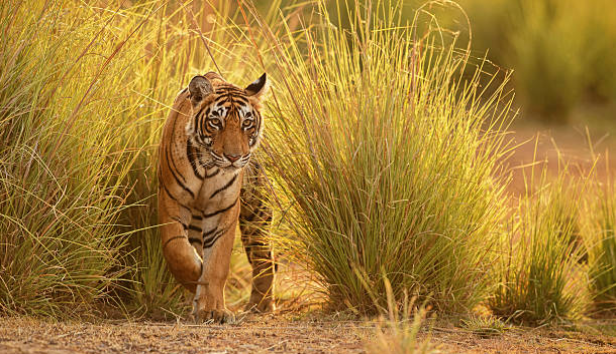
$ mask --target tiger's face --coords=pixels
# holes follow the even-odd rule
[[[267,79],[265,74],[244,89],[239,88],[223,81],[217,74],[209,73],[204,76],[197,76],[192,79],[189,88],[193,114],[186,127],[189,138],[196,146],[201,148],[213,164],[225,170],[236,170],[246,166],[253,152],[259,143],[263,126],[262,116],[260,112],[261,100],[267,89]]]

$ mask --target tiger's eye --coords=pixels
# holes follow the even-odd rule
[[[209,125],[213,127],[213,128],[220,129],[222,124],[221,125],[221,120],[218,118],[210,118],[209,121]]]

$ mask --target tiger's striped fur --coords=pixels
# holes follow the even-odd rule
[[[228,274],[231,252],[238,219],[247,256],[253,268],[253,282],[249,308],[261,311],[273,310],[272,290],[274,275],[272,251],[264,232],[271,222],[271,211],[263,202],[263,173],[259,164],[251,158],[253,151],[257,148],[263,127],[261,101],[267,88],[267,80],[265,74],[243,90],[223,80],[220,75],[210,72],[205,75],[193,77],[188,87],[178,95],[164,127],[159,152],[159,190],[158,197],[163,253],[171,272],[180,283],[195,293],[193,313],[197,321],[215,320],[222,323],[233,316],[225,307],[223,291]]]

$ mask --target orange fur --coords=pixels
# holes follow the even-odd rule
[[[261,114],[261,100],[267,88],[265,75],[243,90],[226,82],[217,74],[211,72],[192,79],[190,85],[178,95],[164,127],[159,152],[158,174],[159,178],[159,218],[164,256],[172,273],[179,282],[195,294],[193,313],[198,321],[211,320],[224,322],[233,316],[225,308],[223,291],[229,270],[229,263],[236,227],[240,219],[243,241],[253,268],[253,288],[249,307],[261,311],[273,310],[272,291],[274,274],[271,248],[263,232],[271,221],[271,212],[263,202],[263,194],[254,187],[263,186],[261,169],[251,156],[257,147],[263,130],[263,120]]]

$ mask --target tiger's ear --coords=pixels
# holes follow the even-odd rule
[[[251,96],[260,99],[266,94],[269,88],[269,83],[267,80],[266,72],[263,75],[249,85],[245,89],[247,96]]]
[[[211,84],[209,80],[203,76],[196,76],[191,79],[189,86],[190,98],[194,107],[201,102],[204,98],[213,93],[213,89]]]

